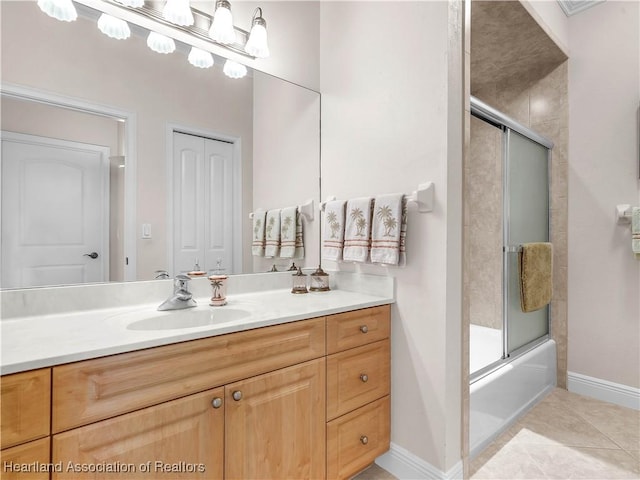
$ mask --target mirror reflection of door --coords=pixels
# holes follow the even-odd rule
[[[16,288],[36,286],[108,281],[109,251],[109,205],[108,201],[110,148],[106,147],[30,135],[2,132],[2,214],[1,218],[2,288]]]
[[[174,237],[173,274],[184,273],[197,269],[210,273],[218,270],[222,273],[233,273],[233,210],[232,206],[233,198],[233,143],[181,133],[173,132],[173,231]]]

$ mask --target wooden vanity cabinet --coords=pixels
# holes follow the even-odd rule
[[[44,480],[50,478],[46,466],[50,461],[50,415],[51,369],[45,368],[20,373],[2,376],[0,382],[0,439],[2,449],[0,455],[0,477],[7,480],[22,479]],[[27,470],[23,471],[22,465],[27,466]]]
[[[327,318],[327,351],[332,354],[327,356],[327,479],[345,479],[351,477],[374,462],[375,458],[388,451],[390,443],[390,305],[333,315]]]

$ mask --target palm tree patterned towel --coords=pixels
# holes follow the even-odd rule
[[[328,202],[325,207],[324,226],[323,225],[322,260],[338,261],[342,259],[344,234],[345,208],[345,201],[336,200]]]
[[[296,231],[297,207],[288,207],[281,210],[280,219],[280,243],[281,247],[280,256],[282,258],[294,258],[296,241]]]
[[[632,250],[636,257],[636,259],[640,260],[640,207],[633,207],[632,212]]]
[[[266,211],[259,209],[253,212],[253,230],[252,253],[253,256],[265,256],[265,227]]]
[[[363,262],[367,261],[371,244],[371,210],[372,198],[368,197],[347,200],[346,210],[343,261]]]
[[[372,237],[371,262],[392,265],[398,265],[400,258],[400,237],[402,214],[403,194],[388,194],[375,197],[372,227]]]
[[[278,257],[280,250],[280,235],[281,231],[280,224],[280,209],[269,210],[266,215],[266,223],[265,228],[266,236],[265,257]]]
[[[304,241],[302,215],[297,211],[296,222],[295,242],[295,246],[294,259],[304,259]]]

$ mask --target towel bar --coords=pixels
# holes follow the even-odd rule
[[[511,246],[503,246],[503,251],[509,253],[520,253],[523,249],[522,245],[513,245]]]
[[[308,221],[314,221],[314,203],[315,203],[313,199],[309,199],[303,204],[297,206],[298,210],[301,215]],[[254,212],[249,213],[249,218],[253,220]]]
[[[405,195],[408,202],[416,203],[418,206],[418,211],[422,213],[433,211],[434,193],[434,189],[435,187],[433,182],[427,182],[419,185],[417,190],[413,191],[410,195]],[[320,211],[324,212],[327,202],[337,199],[335,196],[329,196],[326,201],[320,203],[319,207]]]
[[[618,224],[630,224],[632,216],[632,209],[631,205],[627,204],[621,204],[616,206],[616,218]]]

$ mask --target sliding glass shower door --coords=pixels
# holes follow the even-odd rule
[[[525,314],[521,309],[520,294],[519,257],[522,244],[533,242],[549,242],[549,149],[537,142],[507,127],[505,131],[504,186],[504,249],[504,283],[505,353],[509,355],[531,342],[543,337],[549,333],[549,316],[548,307]]]

